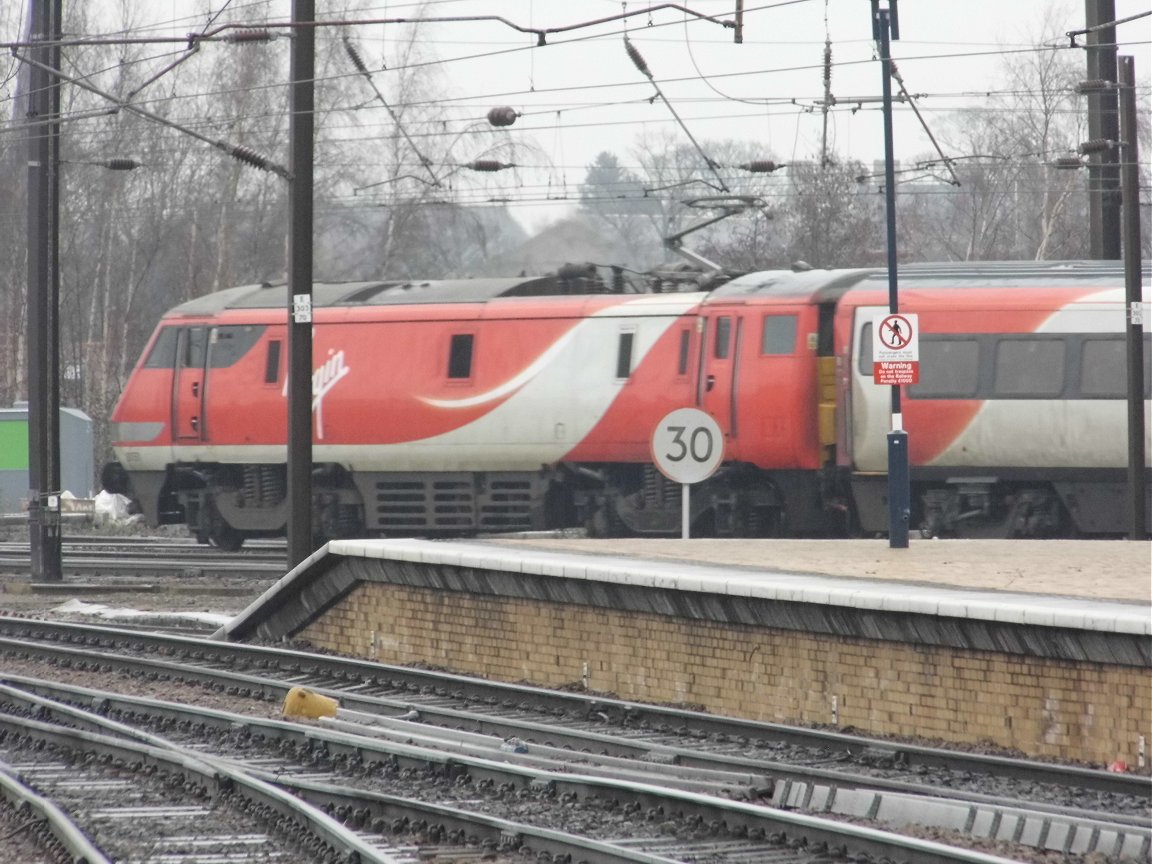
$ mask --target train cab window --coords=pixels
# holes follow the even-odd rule
[[[226,325],[212,328],[210,338],[209,364],[211,368],[225,368],[231,366],[247,353],[260,339],[266,329],[263,325]]]
[[[617,361],[616,366],[616,377],[619,379],[625,379],[630,377],[632,369],[632,358],[635,333],[629,331],[627,332],[622,332],[619,337]]]
[[[278,383],[279,378],[279,372],[282,347],[282,340],[270,340],[268,344],[265,366],[264,382],[270,384]]]
[[[731,317],[723,316],[716,319],[716,327],[713,344],[713,355],[715,359],[725,359],[729,358],[732,323]]]
[[[1065,342],[1058,338],[1003,338],[996,343],[992,397],[1045,397],[1054,398],[1060,396],[1064,389],[1065,351]]]
[[[144,363],[144,368],[161,369],[170,369],[175,367],[178,327],[166,327],[161,330]]]
[[[979,381],[980,342],[973,338],[926,336],[920,340],[920,364],[919,383],[909,386],[908,391],[911,398],[973,398],[977,396]]]
[[[761,355],[790,355],[795,353],[798,317],[794,315],[769,315],[764,318],[761,345]]]
[[[180,364],[181,368],[188,368],[192,369],[204,367],[207,338],[206,329],[201,327],[186,328],[182,345]]]
[[[474,345],[474,334],[452,334],[449,353],[447,374],[449,379],[469,379],[472,375],[472,368]]]
[[[677,374],[682,376],[687,374],[689,361],[691,334],[689,330],[686,329],[681,331],[680,335]]]

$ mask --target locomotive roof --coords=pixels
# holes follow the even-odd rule
[[[554,274],[532,277],[312,283],[313,307],[366,306],[455,303],[480,303],[500,297],[588,294],[590,283],[580,280],[569,281]],[[1083,285],[1118,287],[1124,286],[1124,268],[1120,261],[1032,261],[909,263],[899,267],[899,286],[918,290],[1009,287],[1048,287]],[[886,268],[855,268],[851,269],[772,270],[747,273],[710,291],[707,303],[737,302],[758,297],[796,298],[815,303],[835,302],[852,289],[880,290],[888,285]],[[227,289],[190,300],[169,311],[174,316],[209,316],[228,309],[287,308],[288,285],[261,283]],[[1149,280],[1150,267],[1144,264],[1142,279]]]
[[[1121,261],[1089,260],[1069,261],[996,261],[928,263],[901,265],[898,275],[901,282],[919,288],[993,288],[1009,283],[1014,287],[1051,287],[1085,285],[1098,285],[1102,287],[1122,286],[1124,282],[1124,267]],[[887,269],[869,276],[867,282],[887,282]]]
[[[488,278],[445,280],[404,280],[330,283],[316,282],[311,286],[313,307],[400,305],[430,303],[461,303],[480,302],[501,297],[583,294],[588,290],[569,290],[570,285],[556,275],[536,277]],[[210,315],[229,309],[286,308],[288,300],[288,286],[284,283],[271,284],[261,283],[221,290],[183,303],[170,310],[170,314],[180,316],[199,316]]]
[[[925,263],[912,263],[901,265],[898,272],[899,286],[921,290],[1003,287],[1054,287],[1079,284],[1119,287],[1124,284],[1124,268],[1120,261],[1000,261]],[[754,272],[737,278],[715,289],[709,296],[709,302],[722,302],[754,297],[797,297],[812,302],[835,302],[844,294],[854,288],[875,290],[887,286],[888,275],[886,267],[865,269],[781,270]],[[1149,268],[1145,265],[1143,279],[1148,280]]]

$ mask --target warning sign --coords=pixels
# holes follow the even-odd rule
[[[885,314],[874,319],[873,360],[873,376],[875,384],[888,385],[902,385],[919,383],[918,318],[917,314]]]

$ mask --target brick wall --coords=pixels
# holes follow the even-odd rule
[[[1029,754],[1104,763],[1120,758],[1135,766],[1139,735],[1152,743],[1152,689],[1146,669],[1037,659],[1012,655],[717,624],[661,615],[363,582],[353,592],[298,634],[317,647],[394,664],[421,662],[504,681],[551,686],[579,684],[626,700],[703,706],[711,712],[770,722],[847,725],[877,735],[919,735],[957,743],[989,742]]]

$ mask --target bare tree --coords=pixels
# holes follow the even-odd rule
[[[716,169],[714,174],[698,150],[667,133],[661,136],[640,136],[631,152],[639,168],[622,168],[615,153],[601,153],[587,171],[580,191],[582,212],[621,244],[633,266],[649,267],[670,259],[663,239],[708,220],[719,211],[730,210],[734,215],[691,234],[682,242],[722,266],[748,270],[777,254],[781,245],[774,230],[774,204],[782,193],[782,184],[768,174],[750,174],[742,167],[762,157],[755,143],[726,140],[702,142],[701,147]]]
[[[1012,54],[1003,64],[1003,86],[980,107],[963,110],[948,118],[940,134],[946,153],[959,154],[952,165],[960,182],[959,188],[940,186],[933,191],[919,183],[919,195],[900,207],[908,216],[901,241],[902,252],[917,259],[945,258],[950,260],[1075,258],[1087,255],[1085,177],[1075,172],[1058,171],[1052,164],[1056,157],[1071,154],[1086,135],[1085,108],[1073,87],[1082,75],[1079,55],[1044,45],[1059,44],[1052,23],[1044,24],[1052,38],[1040,41],[1033,52]]]
[[[884,253],[884,222],[883,199],[874,186],[862,184],[858,179],[867,173],[863,164],[855,161],[842,161],[834,154],[826,159],[795,163],[789,166],[790,193],[785,209],[786,256],[789,262],[803,261],[815,267],[860,266],[882,262]]]
[[[140,44],[66,47],[64,87],[60,223],[62,398],[97,418],[100,462],[105,458],[104,421],[158,318],[173,304],[236,284],[284,277],[287,186],[282,178],[231,158],[201,138],[241,147],[271,163],[286,164],[288,39],[266,43],[202,43],[182,58],[169,47]],[[425,278],[465,271],[491,250],[513,241],[509,216],[495,207],[478,214],[454,204],[461,157],[451,146],[472,147],[475,128],[445,136],[446,119],[437,105],[435,84],[414,27],[398,44],[391,99],[399,114],[380,135],[381,105],[375,113],[354,110],[370,101],[337,33],[327,30],[317,44],[316,277],[379,276],[390,270]],[[24,296],[23,175],[25,139],[18,135],[0,136],[0,190],[16,229],[0,234],[0,397],[8,401],[22,393]],[[70,4],[65,28],[69,33],[138,32],[138,0],[116,0],[115,5]],[[215,14],[202,2],[203,22],[258,24],[282,10],[266,0]],[[365,202],[351,192],[382,177],[391,179],[386,201]],[[470,158],[497,158],[508,141],[489,134]],[[437,167],[438,182],[418,183],[405,176],[421,172],[424,152]],[[132,172],[110,172],[100,166],[128,157],[141,166]],[[400,131],[400,125],[423,139],[419,154]],[[365,265],[348,265],[357,240]],[[364,0],[348,0],[344,10],[351,18]],[[0,101],[5,110],[16,112],[15,102]],[[9,3],[0,16],[13,16]]]
[[[417,19],[408,25],[389,27],[391,53],[375,56],[350,33],[331,39],[321,61],[323,83],[316,100],[323,105],[321,125],[330,129],[317,142],[317,200],[325,205],[317,218],[317,268],[337,278],[413,277],[436,278],[468,273],[479,263],[520,238],[514,222],[505,207],[470,208],[459,202],[503,197],[501,172],[474,172],[465,166],[515,165],[526,147],[490,125],[486,119],[459,115],[442,103],[443,84],[423,37],[434,24]]]

